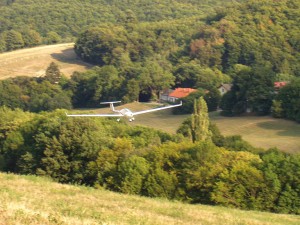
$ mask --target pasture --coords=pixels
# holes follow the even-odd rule
[[[278,119],[268,116],[264,116],[260,117],[254,116],[228,117],[220,116],[219,112],[212,112],[210,116],[211,121],[217,125],[223,135],[227,136],[230,135],[241,135],[243,138],[254,146],[267,149],[272,147],[276,147],[286,152],[293,153],[300,153],[300,124],[295,122],[282,119]],[[160,111],[146,114],[137,115],[133,123],[127,122],[131,126],[140,125],[150,127],[170,133],[176,133],[176,131],[182,123],[189,115],[172,115],[172,109],[168,109]],[[141,103],[136,102],[127,104],[120,106],[116,105],[116,109],[128,108],[133,111],[143,110],[159,106],[161,104],[153,103]],[[107,107],[93,110],[92,113],[111,113],[107,104]]]
[[[53,62],[57,63],[61,71],[65,76],[70,77],[74,71],[84,71],[87,69],[92,67],[91,65],[80,60],[76,55],[73,49],[74,43],[64,43],[66,44],[61,44],[42,46],[31,48],[18,50],[10,52],[2,53],[0,55],[0,79],[6,79],[10,77],[24,76],[28,76],[37,77],[45,75],[45,72],[50,63]]]
[[[236,225],[238,224],[257,225],[261,224],[270,225],[295,225],[300,223],[300,217],[295,215],[276,214],[252,211],[245,211],[221,207],[200,205],[193,205],[176,202],[172,202],[165,199],[155,199],[115,193],[103,190],[98,190],[93,188],[54,183],[48,179],[34,176],[22,176],[0,173],[0,225],[17,224],[27,225],[32,224],[45,224],[49,225],[60,224],[69,225],[90,224],[152,224],[197,224],[210,225],[224,224]]]

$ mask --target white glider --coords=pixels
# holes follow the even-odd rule
[[[116,114],[66,114],[67,116],[72,117],[126,117],[131,122],[135,120],[134,116],[137,115],[141,114],[148,113],[161,110],[172,108],[182,106],[182,102],[179,103],[181,104],[167,106],[163,107],[155,108],[147,110],[140,111],[134,112],[126,108],[119,110],[117,110],[115,109],[113,104],[115,103],[119,103],[122,101],[114,101],[110,102],[102,102],[99,104],[110,104],[110,109]],[[119,118],[116,120],[118,121],[121,119]]]

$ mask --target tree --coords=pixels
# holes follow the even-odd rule
[[[215,87],[210,89],[207,91],[209,92],[204,95],[204,98],[207,104],[208,110],[209,112],[214,111],[216,111],[218,108],[219,104],[221,100],[221,96],[220,91],[216,88]]]
[[[193,142],[208,140],[211,138],[211,133],[209,129],[209,121],[207,105],[203,97],[198,98],[200,99],[194,101],[194,112],[192,115],[191,124],[191,128],[192,138]]]
[[[47,33],[46,39],[46,43],[49,44],[55,44],[60,42],[61,41],[61,37],[60,36],[57,32],[53,31],[51,31]]]
[[[261,199],[260,194],[264,188],[264,181],[262,172],[253,165],[261,163],[260,158],[257,156],[247,152],[242,152],[236,153],[228,152],[229,156],[225,157],[231,160],[230,165],[228,169],[224,169],[220,175],[218,180],[214,186],[214,189],[211,195],[212,200],[217,203],[226,206],[233,206],[238,208],[249,209],[261,209],[261,204],[263,200]]]
[[[132,79],[128,81],[127,80],[126,89],[127,94],[123,97],[123,101],[126,102],[138,101],[139,99],[140,88],[138,83],[139,82],[134,79]]]
[[[61,79],[61,75],[62,76],[58,66],[55,62],[51,62],[47,69],[46,68],[45,80],[46,80],[53,84],[58,84],[60,79]]]
[[[276,102],[281,102],[281,107],[282,111],[281,112],[283,117],[290,119],[297,120],[295,121],[300,122],[300,113],[299,109],[300,105],[300,80],[299,78],[295,78],[289,83],[284,87],[280,89],[278,94],[276,97]],[[273,105],[274,107],[277,105]]]
[[[80,58],[87,61],[100,66],[108,65],[112,65],[112,62],[116,61],[116,62],[120,61],[117,59],[115,60],[113,56],[115,55],[119,56],[120,55],[112,52],[117,49],[122,52],[125,47],[127,42],[128,42],[126,34],[127,33],[124,27],[116,26],[102,26],[104,27],[90,28],[88,29],[80,35],[75,44],[75,51]]]
[[[153,100],[157,100],[159,91],[169,87],[174,84],[174,78],[170,71],[162,65],[160,61],[151,61],[149,58],[143,65],[139,79],[138,77],[140,84],[142,93],[143,92],[148,93],[151,95],[151,99]]]
[[[27,47],[37,46],[37,45],[41,44],[42,39],[40,35],[37,31],[33,30],[29,30],[25,29],[27,30],[22,31],[22,35],[24,42],[24,46]]]
[[[11,31],[7,31],[5,34],[6,49],[9,51],[17,49],[24,47],[24,41],[22,37],[22,34],[14,30],[9,30]]]
[[[147,174],[149,173],[149,167],[148,163],[144,158],[137,156],[131,156],[131,157],[125,160],[119,165],[118,172],[118,178],[119,176],[118,182],[120,182],[119,190],[124,193],[131,194],[141,194],[143,186],[143,184]]]
[[[241,65],[236,65],[233,70],[234,70],[233,74],[234,78],[233,82],[233,86],[231,90],[228,94],[224,95],[225,100],[223,102],[222,106],[225,110],[234,115],[238,115],[250,110],[260,115],[264,115],[269,113],[271,108],[274,92],[274,83],[275,73],[270,69],[268,65],[265,66],[257,65],[251,68],[247,66]]]
[[[283,116],[283,112],[282,103],[279,99],[279,101],[277,100],[273,100],[272,102],[271,113],[272,111],[272,116],[276,118],[282,118]]]
[[[0,33],[0,52],[2,52],[6,51],[6,44],[5,37],[3,33]]]
[[[14,108],[24,108],[24,103],[22,100],[22,90],[18,85],[14,84],[13,80],[9,79],[7,80],[0,81],[0,106],[6,106],[13,109]]]

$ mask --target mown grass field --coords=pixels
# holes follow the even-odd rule
[[[282,119],[276,119],[270,116],[265,116],[261,117],[253,116],[231,117],[223,117],[215,113],[211,114],[211,120],[216,123],[223,135],[241,135],[246,141],[250,142],[253,146],[267,148],[276,147],[287,152],[294,153],[300,153],[300,124],[293,121]]]
[[[300,153],[300,124],[295,122],[282,119],[276,119],[269,116],[258,117],[254,116],[230,117],[226,117],[220,116],[218,112],[212,112],[210,116],[211,121],[217,124],[222,134],[226,136],[231,135],[241,135],[243,139],[249,142],[254,146],[267,149],[272,147],[276,147],[284,151],[292,153]],[[172,115],[171,109],[147,114],[137,115],[135,121],[128,124],[133,125],[140,125],[150,127],[171,133],[175,133],[181,124],[189,115]],[[134,111],[148,109],[153,107],[157,107],[157,104],[139,103],[132,103],[121,106],[118,106],[119,109],[126,107]],[[95,111],[99,113],[109,113],[109,107],[96,110]]]
[[[274,214],[262,212],[248,211],[200,205],[192,205],[168,201],[164,199],[154,199],[142,197],[125,195],[102,190],[97,190],[92,188],[59,184],[44,178],[40,178],[33,176],[22,176],[0,173],[0,225],[32,225],[39,224],[48,225],[52,224],[71,225],[84,224],[88,225],[97,224],[166,224],[170,225],[175,224],[188,224],[217,225],[221,224],[240,225],[257,225],[261,224],[270,225],[296,225],[300,224],[300,217],[295,215]]]
[[[58,44],[54,45],[40,46],[32,48],[24,49],[4,53],[0,54],[0,79],[6,79],[10,77],[23,76],[31,76],[36,77],[43,76],[47,68],[51,62],[57,63],[62,73],[68,77],[71,76],[74,71],[84,71],[87,69],[92,67],[91,65],[80,60],[76,55],[73,49],[74,43],[67,43],[63,44]]]

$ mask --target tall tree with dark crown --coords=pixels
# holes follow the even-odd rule
[[[47,80],[51,83],[53,84],[57,84],[59,81],[61,77],[61,73],[58,66],[55,62],[51,62],[46,71],[45,78]]]
[[[201,96],[198,101],[195,98],[194,105],[194,112],[192,115],[191,126],[192,140],[193,142],[209,140],[211,137],[211,132],[209,129],[209,123],[208,110],[207,105],[203,97]]]

